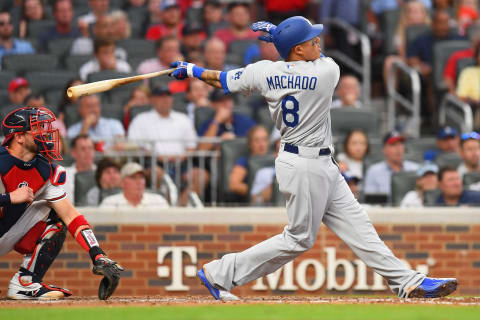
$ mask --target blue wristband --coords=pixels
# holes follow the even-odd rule
[[[11,204],[10,194],[8,193],[1,193],[0,196],[0,207],[6,206]]]
[[[201,77],[202,73],[206,70],[204,68],[196,66],[195,64],[192,69],[192,72],[193,76],[199,79],[201,79]]]

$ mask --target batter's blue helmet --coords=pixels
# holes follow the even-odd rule
[[[287,58],[292,47],[301,43],[317,37],[323,30],[323,24],[318,24],[312,25],[309,20],[301,16],[296,16],[285,19],[275,29],[273,33],[273,43],[283,59]]]

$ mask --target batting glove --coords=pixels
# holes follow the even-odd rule
[[[100,283],[99,287],[98,296],[100,300],[106,300],[112,295],[119,283],[120,277],[120,272],[125,269],[114,261],[103,255],[98,255],[95,259],[93,269],[93,273],[97,275],[102,275],[104,276]]]
[[[197,77],[195,78],[201,79],[202,72],[206,70],[205,69],[197,66],[194,64],[186,62],[180,61],[175,61],[177,62],[173,62],[170,66],[172,68],[176,68],[176,70],[170,75],[172,76],[179,80],[184,80],[182,79]]]
[[[258,39],[264,41],[269,42],[273,42],[273,35],[276,28],[276,25],[266,21],[258,21],[260,22],[256,22],[251,25],[251,29],[254,31],[262,31],[267,33],[265,34],[264,34],[258,37]]]

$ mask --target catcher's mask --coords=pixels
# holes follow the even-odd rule
[[[49,161],[54,160],[61,160],[63,159],[60,153],[59,133],[58,129],[53,129],[52,124],[56,119],[55,115],[48,109],[43,107],[22,107],[10,112],[4,119],[2,123],[2,130],[5,137],[2,145],[6,145],[13,137],[17,133],[31,132],[35,143],[38,147],[38,152],[47,158]]]

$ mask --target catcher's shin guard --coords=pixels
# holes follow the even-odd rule
[[[67,228],[57,216],[54,210],[52,210],[47,220],[47,224],[46,228],[38,240],[36,245],[32,253],[25,255],[24,260],[21,267],[31,272],[32,274],[32,281],[35,282],[41,283],[44,276],[47,271],[59,253],[66,238]]]

